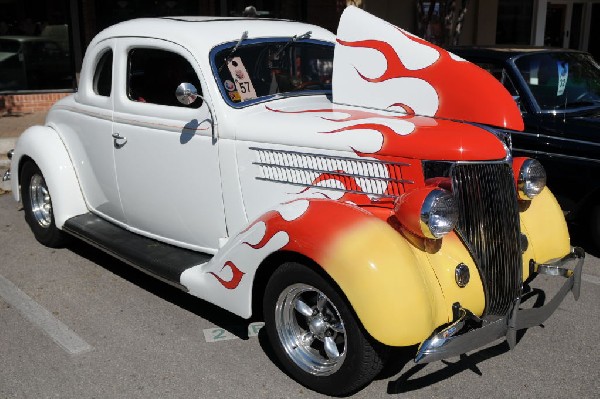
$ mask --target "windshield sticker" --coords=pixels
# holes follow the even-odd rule
[[[228,92],[228,95],[230,99],[234,102],[239,102],[242,100],[238,91],[234,89],[234,91]]]
[[[230,92],[234,91],[236,88],[234,84],[231,80],[225,80],[224,82],[224,86],[227,91]]]
[[[568,76],[568,62],[559,61],[557,62],[558,72],[558,79],[557,96],[559,96],[563,95],[566,88]]]
[[[226,63],[234,81],[235,87],[242,101],[244,101],[257,98],[257,95],[246,69],[242,62],[240,57],[235,57]]]

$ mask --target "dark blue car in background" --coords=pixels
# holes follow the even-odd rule
[[[546,169],[548,185],[556,196],[569,221],[584,226],[591,239],[591,250],[600,254],[600,64],[589,54],[577,50],[532,48],[468,47],[454,47],[449,50],[485,69],[500,80],[520,105],[525,125],[524,132],[511,132],[514,155],[534,157],[540,161]]]

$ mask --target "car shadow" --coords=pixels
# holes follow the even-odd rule
[[[392,377],[407,367],[410,367],[398,377],[388,382],[387,393],[392,394],[404,393],[421,389],[452,377],[465,371],[470,371],[480,376],[484,375],[478,366],[479,363],[504,354],[510,350],[507,340],[503,340],[492,346],[487,347],[473,353],[460,355],[457,360],[451,359],[440,360],[446,367],[419,377],[413,378],[417,373],[427,368],[429,364],[417,364],[410,366],[417,351],[417,346],[407,348],[397,349],[397,353],[388,362],[383,372],[379,375],[378,379],[384,379]],[[537,308],[544,305],[546,301],[546,295],[543,290],[532,288],[525,284],[522,299],[522,304],[531,304],[525,307]],[[518,344],[526,334],[528,329],[517,330],[516,343]],[[544,328],[543,323],[538,326]]]
[[[241,339],[249,340],[247,324],[257,320],[247,320],[208,302],[193,296],[176,287],[171,285],[141,271],[82,241],[73,239],[67,243],[66,248],[71,251],[144,290],[149,292],[160,298],[196,315],[208,321],[218,327],[222,328]]]

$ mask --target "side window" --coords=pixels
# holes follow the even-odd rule
[[[130,100],[161,105],[197,108],[203,103],[199,100],[187,106],[180,103],[175,96],[176,89],[181,83],[185,82],[193,84],[200,94],[201,89],[199,80],[191,64],[183,57],[175,53],[158,49],[144,48],[131,49],[128,55],[127,90],[127,94]]]
[[[111,48],[103,53],[96,67],[93,79],[93,90],[97,95],[109,97],[111,95],[112,79],[112,75],[113,53]]]

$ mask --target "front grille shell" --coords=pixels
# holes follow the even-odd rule
[[[485,316],[505,316],[521,293],[522,275],[521,237],[518,204],[512,168],[508,162],[471,163],[428,162],[424,165],[425,177],[450,177],[452,181],[452,190],[459,208],[459,220],[455,230],[469,250],[478,268],[484,286],[486,303]]]

